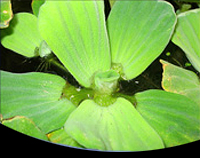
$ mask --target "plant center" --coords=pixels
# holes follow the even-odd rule
[[[94,87],[95,85],[94,89],[96,94],[103,95],[110,95],[115,91],[117,90],[118,86],[118,80],[120,76],[117,72],[113,70],[111,70],[104,72],[100,72],[96,73],[95,77],[94,78]]]
[[[94,81],[94,88],[93,88],[95,92],[94,95],[94,100],[98,105],[103,106],[108,106],[112,104],[116,101],[116,98],[113,97],[112,94],[117,91],[118,87],[118,80],[120,76],[117,72],[113,70],[108,70],[110,71],[103,72],[99,72],[95,74]]]

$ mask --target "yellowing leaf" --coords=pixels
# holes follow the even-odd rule
[[[9,0],[1,0],[0,3],[0,26],[1,30],[3,28],[7,28],[9,25],[9,23],[13,17],[12,7],[11,5],[11,1]]]
[[[200,82],[198,77],[194,72],[190,71],[184,69],[169,63],[165,61],[161,60],[161,62],[163,65],[163,72],[162,85],[163,89],[169,92],[177,93],[186,96],[200,105]]]
[[[17,116],[13,118],[8,120],[5,120],[1,123],[4,125],[12,129],[27,135],[41,139],[48,141],[46,140],[48,140],[46,135],[34,124],[34,122],[27,118],[22,116]]]

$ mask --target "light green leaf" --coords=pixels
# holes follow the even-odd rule
[[[9,0],[1,0],[0,3],[0,26],[1,30],[3,28],[7,28],[9,25],[9,23],[13,17],[12,7],[11,5],[11,1]]]
[[[41,131],[40,130],[34,123],[34,122],[29,119],[25,117],[19,116],[17,116],[13,118],[8,120],[5,120],[1,123],[4,125],[17,131],[30,136],[37,138],[42,139],[47,141],[48,139],[46,135]]]
[[[197,70],[200,72],[200,19],[200,9],[195,9],[179,14],[178,16],[178,20],[174,35],[173,34],[172,41],[173,42],[181,48],[186,54],[188,58],[192,64],[195,68]]]
[[[27,117],[33,120],[38,127],[45,133],[47,133],[55,129],[62,127],[69,115],[75,108],[73,104],[69,101],[67,99],[61,98],[62,90],[66,82],[65,80],[58,76],[50,74],[38,73],[34,73],[17,74],[1,71],[1,113],[4,119],[10,118],[18,115]]]
[[[165,91],[167,91],[183,95],[187,96],[187,97],[196,102],[200,107],[200,82],[198,77],[194,72],[190,71],[184,69],[169,63],[161,60],[161,62],[163,65],[163,71],[162,86]]]
[[[48,138],[51,142],[55,143],[62,144],[74,147],[82,148],[84,148],[80,145],[65,132],[64,128],[60,128],[62,129],[59,129],[48,134]]]
[[[6,29],[1,30],[1,42],[3,46],[16,52],[27,57],[31,57],[35,56],[35,51],[36,47],[39,47],[42,40],[42,39],[37,28],[37,17],[32,14],[28,13],[18,13],[17,15],[16,13],[13,19],[10,23],[10,26]]]
[[[143,117],[157,132],[163,140],[166,147],[170,147],[179,145],[195,141],[200,139],[200,108],[197,104],[186,97],[178,94],[163,91],[159,90],[147,90],[149,91],[142,92],[135,95],[137,102],[136,109],[140,112]]]
[[[164,1],[116,1],[112,9],[107,22],[108,32],[110,39],[112,59],[112,63],[121,64],[123,68],[124,78],[128,80],[134,78],[142,73],[161,53],[164,49],[168,43],[172,34],[176,21],[176,16],[172,5]]]
[[[103,150],[134,151],[150,150],[164,148],[162,141],[157,133],[146,122],[136,110],[132,104],[127,100],[122,98],[118,98],[116,102],[108,107],[104,107],[100,106],[91,100],[87,100],[81,103],[81,104],[70,116],[66,122],[65,127],[66,132],[74,139],[83,146],[87,148]]]
[[[39,15],[39,11],[40,7],[44,4],[45,0],[32,0],[32,3],[31,4],[34,15],[38,16]]]
[[[40,9],[39,20],[39,28],[42,36],[55,54],[64,65],[76,79],[80,84],[86,87],[90,87],[94,73],[98,71],[105,71],[110,69],[111,63],[109,46],[106,29],[105,22],[104,9],[104,5],[103,1],[46,1],[44,5],[42,5]]]
[[[38,52],[40,57],[46,57],[51,54],[51,50],[45,41],[42,41],[39,48],[39,52]]]

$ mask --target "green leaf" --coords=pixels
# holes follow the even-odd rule
[[[110,69],[111,63],[109,46],[106,29],[105,22],[104,9],[104,5],[103,1],[46,1],[44,5],[42,5],[40,9],[39,20],[39,28],[42,36],[45,40],[54,53],[69,71],[76,79],[80,84],[86,87],[90,87],[92,83],[92,78],[95,72],[100,71],[105,71]]]
[[[28,13],[18,13],[17,15],[16,13],[13,19],[10,23],[10,26],[6,29],[1,30],[1,42],[3,46],[16,52],[27,57],[31,57],[35,56],[35,51],[36,47],[39,47],[42,40],[42,39],[37,28],[37,17],[32,14]]]
[[[194,72],[190,71],[184,69],[169,63],[165,61],[161,60],[161,62],[163,65],[163,71],[162,86],[165,91],[167,91],[183,95],[187,96],[187,97],[196,102],[200,107],[200,82],[198,77]]]
[[[123,68],[124,76],[121,76],[128,80],[134,78],[142,73],[161,53],[164,49],[168,43],[172,34],[176,21],[176,17],[173,6],[168,3],[164,1],[116,1],[114,5],[108,18],[107,24],[111,47],[112,61],[115,64],[121,64]]]
[[[13,118],[8,120],[4,120],[2,123],[2,124],[15,130],[24,134],[47,141],[48,139],[46,135],[41,131],[40,130],[34,123],[34,122],[27,118],[22,116],[17,116]]]
[[[200,19],[200,9],[195,9],[179,14],[178,16],[178,20],[174,35],[173,34],[172,41],[173,42],[183,50],[190,61],[197,71],[198,70],[200,73]]]
[[[1,113],[4,119],[10,118],[18,115],[27,117],[33,120],[38,127],[45,133],[47,133],[55,129],[57,129],[63,126],[70,113],[75,109],[74,105],[69,101],[67,99],[61,98],[63,88],[66,82],[65,80],[58,76],[50,74],[41,73],[37,73],[33,72],[34,73],[17,74],[1,71]]]
[[[65,132],[64,128],[60,128],[62,129],[59,129],[48,134],[48,138],[51,142],[61,144],[68,145],[73,147],[84,148],[73,139]]]
[[[39,15],[39,11],[40,7],[44,4],[45,0],[32,0],[32,3],[31,4],[34,15],[38,16]]]
[[[195,141],[200,139],[200,108],[197,104],[186,97],[178,94],[163,91],[159,90],[149,90],[144,92],[135,94],[135,97],[137,101],[136,109],[140,112],[143,117],[157,132],[163,140],[166,147],[170,147],[179,145]]]
[[[51,50],[45,41],[42,41],[39,47],[39,52],[38,53],[40,57],[46,57],[51,54]]]
[[[157,133],[146,122],[136,110],[132,104],[127,100],[122,98],[118,98],[116,102],[108,107],[104,107],[100,106],[91,100],[87,100],[81,103],[81,104],[70,116],[66,122],[65,127],[66,132],[74,139],[83,146],[87,148],[103,150],[134,151],[150,150],[164,148],[162,141]]]
[[[3,28],[7,28],[9,25],[9,23],[13,17],[12,7],[11,5],[11,1],[9,0],[1,0],[0,3],[0,26],[1,30]]]

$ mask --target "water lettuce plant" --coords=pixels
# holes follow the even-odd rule
[[[196,102],[183,95],[159,90],[148,90],[143,92],[137,93],[133,96],[124,95],[119,92],[119,81],[133,79],[142,73],[162,52],[170,40],[174,30],[177,21],[173,6],[169,3],[164,1],[116,1],[113,6],[107,20],[105,20],[104,7],[104,1],[46,1],[36,5],[32,5],[35,14],[25,13],[19,13],[15,15],[8,28],[1,30],[1,42],[3,46],[27,57],[39,56],[46,59],[53,53],[78,82],[81,86],[81,88],[74,87],[63,78],[57,75],[37,72],[23,73],[14,73],[1,71],[1,123],[27,134],[46,140],[78,147],[102,150],[133,151],[138,151],[159,149],[183,144],[198,140],[200,137],[200,107]]]

